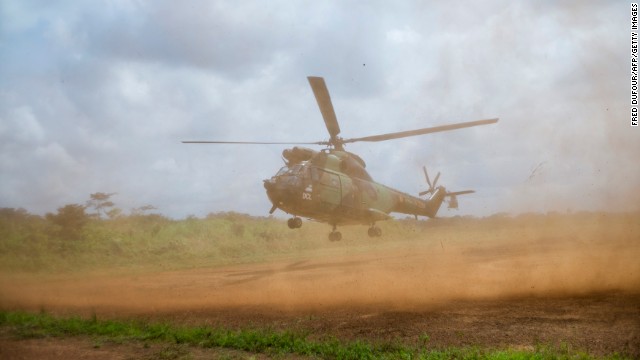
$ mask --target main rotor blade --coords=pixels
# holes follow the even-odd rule
[[[320,142],[256,142],[234,141],[182,141],[182,143],[189,144],[261,144],[272,145],[270,144],[279,145],[327,145],[327,142],[322,141]]]
[[[475,191],[473,190],[465,190],[465,191],[447,192],[446,195],[449,196],[455,196],[459,195],[475,193]]]
[[[308,80],[313,92],[327,128],[332,140],[335,139],[340,132],[340,128],[338,123],[336,117],[329,93],[323,78],[321,77],[308,76]]]
[[[351,143],[361,141],[372,142],[376,142],[407,137],[420,135],[438,132],[449,131],[464,128],[476,126],[492,124],[498,122],[498,117],[493,119],[490,119],[466,122],[419,129],[415,130],[392,133],[358,138],[347,139],[343,140],[343,143]]]

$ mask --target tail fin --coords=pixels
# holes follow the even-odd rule
[[[444,200],[447,195],[446,189],[442,186],[441,186],[431,191],[433,192],[429,199],[425,200],[425,204],[426,206],[425,211],[425,215],[431,218],[435,217],[442,204]]]

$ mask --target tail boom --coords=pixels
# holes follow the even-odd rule
[[[447,194],[445,187],[438,187],[434,192],[429,199],[425,200],[404,193],[396,192],[396,202],[391,212],[397,212],[411,215],[426,216],[430,218],[434,218],[441,206]]]

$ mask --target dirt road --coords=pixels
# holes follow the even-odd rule
[[[312,257],[291,257],[275,262],[173,271],[114,275],[104,273],[38,276],[28,275],[3,275],[0,279],[0,304],[1,308],[44,309],[64,313],[97,314],[102,317],[142,316],[170,318],[182,322],[231,326],[266,326],[310,331],[313,336],[334,335],[343,338],[394,339],[417,344],[427,341],[429,346],[472,344],[495,346],[532,347],[539,343],[565,343],[595,353],[623,352],[640,357],[640,244],[613,240],[577,244],[569,238],[547,238],[520,242],[474,243],[452,245],[439,241],[383,244],[366,251],[351,252],[343,250]]]

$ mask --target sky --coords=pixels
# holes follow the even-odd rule
[[[366,1],[154,1],[134,0],[72,1],[0,0],[0,207],[22,208],[40,215],[68,204],[85,203],[93,192],[115,193],[111,199],[126,212],[144,205],[154,205],[159,213],[175,218],[225,211],[267,215],[270,205],[261,182],[282,167],[282,145],[185,145],[181,140],[264,141],[321,141],[329,137],[306,77],[324,76],[345,139],[452,123],[499,117],[498,124],[377,143],[349,143],[346,149],[363,157],[374,180],[413,195],[427,188],[421,168],[425,164],[433,175],[442,172],[439,183],[451,190],[475,189],[476,193],[459,198],[460,210],[441,210],[441,216],[560,211],[636,211],[640,209],[640,129],[630,127],[630,5],[624,1]]]

